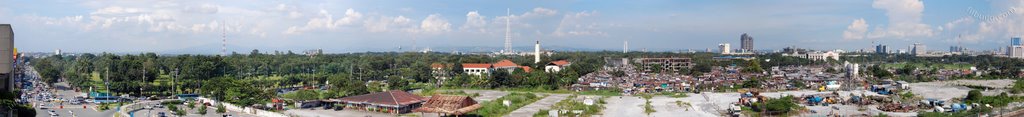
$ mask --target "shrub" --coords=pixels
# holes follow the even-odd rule
[[[226,111],[226,107],[224,105],[220,104],[219,104],[216,106],[217,108],[216,112],[219,113],[225,113]]]

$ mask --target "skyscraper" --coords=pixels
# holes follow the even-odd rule
[[[747,34],[745,33],[741,35],[741,51],[746,52],[752,52],[753,50],[753,38]]]
[[[878,44],[880,45],[876,45],[875,48],[875,53],[881,54],[885,54],[888,53],[887,48],[887,46],[886,45]]]
[[[1007,56],[1013,58],[1024,58],[1024,45],[1021,45],[1021,42],[1020,37],[1011,37],[1010,43],[1012,44],[1008,46],[1006,52]]]
[[[1012,37],[1011,40],[1011,46],[1020,46],[1022,45],[1021,38],[1022,37]]]

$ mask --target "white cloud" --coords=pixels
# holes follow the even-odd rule
[[[507,16],[503,14],[496,16],[489,21],[487,21],[486,16],[482,15],[476,11],[472,11],[466,14],[467,21],[458,29],[468,32],[479,33],[504,34],[504,32],[507,20],[511,20],[509,21],[513,30],[525,28],[532,28],[537,21],[538,20],[548,20],[545,18],[556,18],[559,11],[540,7],[538,7],[529,11],[519,14],[511,14]]]
[[[486,16],[482,16],[477,12],[479,11],[472,11],[466,14],[466,21],[460,29],[466,30],[469,29],[475,29],[470,31],[482,32],[486,32],[487,31],[485,27],[487,23],[486,18]]]
[[[209,14],[213,14],[218,12],[219,6],[211,4],[203,4],[199,6],[186,6],[183,11],[189,13],[196,13]]]
[[[852,40],[863,39],[867,30],[869,25],[866,22],[863,18],[855,20],[847,27],[847,29],[843,33],[843,39]]]
[[[555,10],[539,7],[536,7],[538,8],[534,8],[531,12],[524,13],[523,17],[524,16],[528,16],[527,17],[536,15],[537,16],[549,16],[557,14],[557,11]]]
[[[443,18],[438,14],[432,14],[423,20],[420,27],[421,29],[420,31],[416,31],[414,32],[435,33],[442,32],[446,32],[450,31],[451,24],[445,19]]]
[[[606,32],[601,31],[601,25],[588,20],[588,17],[596,15],[596,11],[589,12],[581,12],[573,14],[565,14],[558,26],[553,33],[554,36],[564,37],[565,36],[607,36]]]
[[[885,10],[887,16],[889,21],[885,28],[881,28],[877,27],[872,31],[867,34],[867,38],[876,39],[886,38],[903,39],[909,38],[930,37],[934,36],[937,32],[929,25],[921,23],[922,15],[924,8],[924,3],[919,0],[875,0],[872,5],[873,8]]]
[[[335,21],[335,26],[344,26],[351,25],[355,23],[362,18],[363,18],[363,15],[361,13],[357,12],[350,8],[351,9],[347,9],[345,13],[345,16]]]
[[[111,7],[106,7],[95,11],[90,13],[90,14],[95,15],[102,15],[121,14],[128,14],[137,13],[141,12],[140,9],[134,8],[126,8],[118,6],[109,6]]]
[[[364,27],[367,31],[372,32],[383,32],[392,31],[392,29],[408,29],[411,21],[412,20],[403,16],[394,17],[386,16],[379,16],[373,19],[370,19],[364,22]]]
[[[284,34],[300,34],[308,31],[322,29],[333,30],[339,27],[352,25],[363,17],[362,14],[350,8],[346,10],[345,16],[335,21],[333,15],[326,10],[322,9],[318,13],[320,17],[313,18],[308,21],[304,26],[293,26],[284,31]]]

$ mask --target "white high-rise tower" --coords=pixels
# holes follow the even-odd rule
[[[509,53],[513,53],[512,49],[511,40],[512,39],[510,25],[510,21],[511,17],[510,13],[510,9],[507,9],[507,15],[508,17],[506,19],[506,32],[504,48],[504,52]]]
[[[536,41],[535,48],[534,57],[535,55],[534,59],[535,57],[535,63],[539,63],[540,61],[540,55],[541,57],[540,50],[540,46],[539,41]]]
[[[623,53],[627,53],[628,51],[628,40],[624,40],[623,49]]]

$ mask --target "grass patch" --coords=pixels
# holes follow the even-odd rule
[[[668,97],[677,98],[683,98],[688,96],[684,93],[674,92],[659,92],[661,93],[657,93],[657,95],[668,96]]]
[[[505,115],[523,106],[527,105],[536,101],[543,97],[528,93],[511,93],[493,101],[489,101],[481,103],[482,107],[474,112],[469,113],[469,115],[475,115],[485,117],[496,117]],[[504,100],[512,101],[511,102],[510,106],[506,106],[502,104]]]
[[[601,90],[580,91],[575,94],[584,95],[589,95],[608,96],[621,96],[622,94],[621,90],[619,89],[603,89]]]
[[[559,116],[572,117],[587,117],[596,115],[601,114],[601,110],[605,109],[604,105],[605,103],[605,97],[600,98],[596,99],[593,105],[585,105],[585,103],[581,101],[575,100],[577,97],[577,95],[572,95],[566,99],[556,103],[556,104],[552,105],[551,110],[564,110],[570,112],[562,112],[558,113]],[[550,114],[547,110],[539,110],[541,111],[535,114],[534,113],[534,117],[542,116],[546,116]],[[582,111],[582,113],[576,113],[571,111]]]

